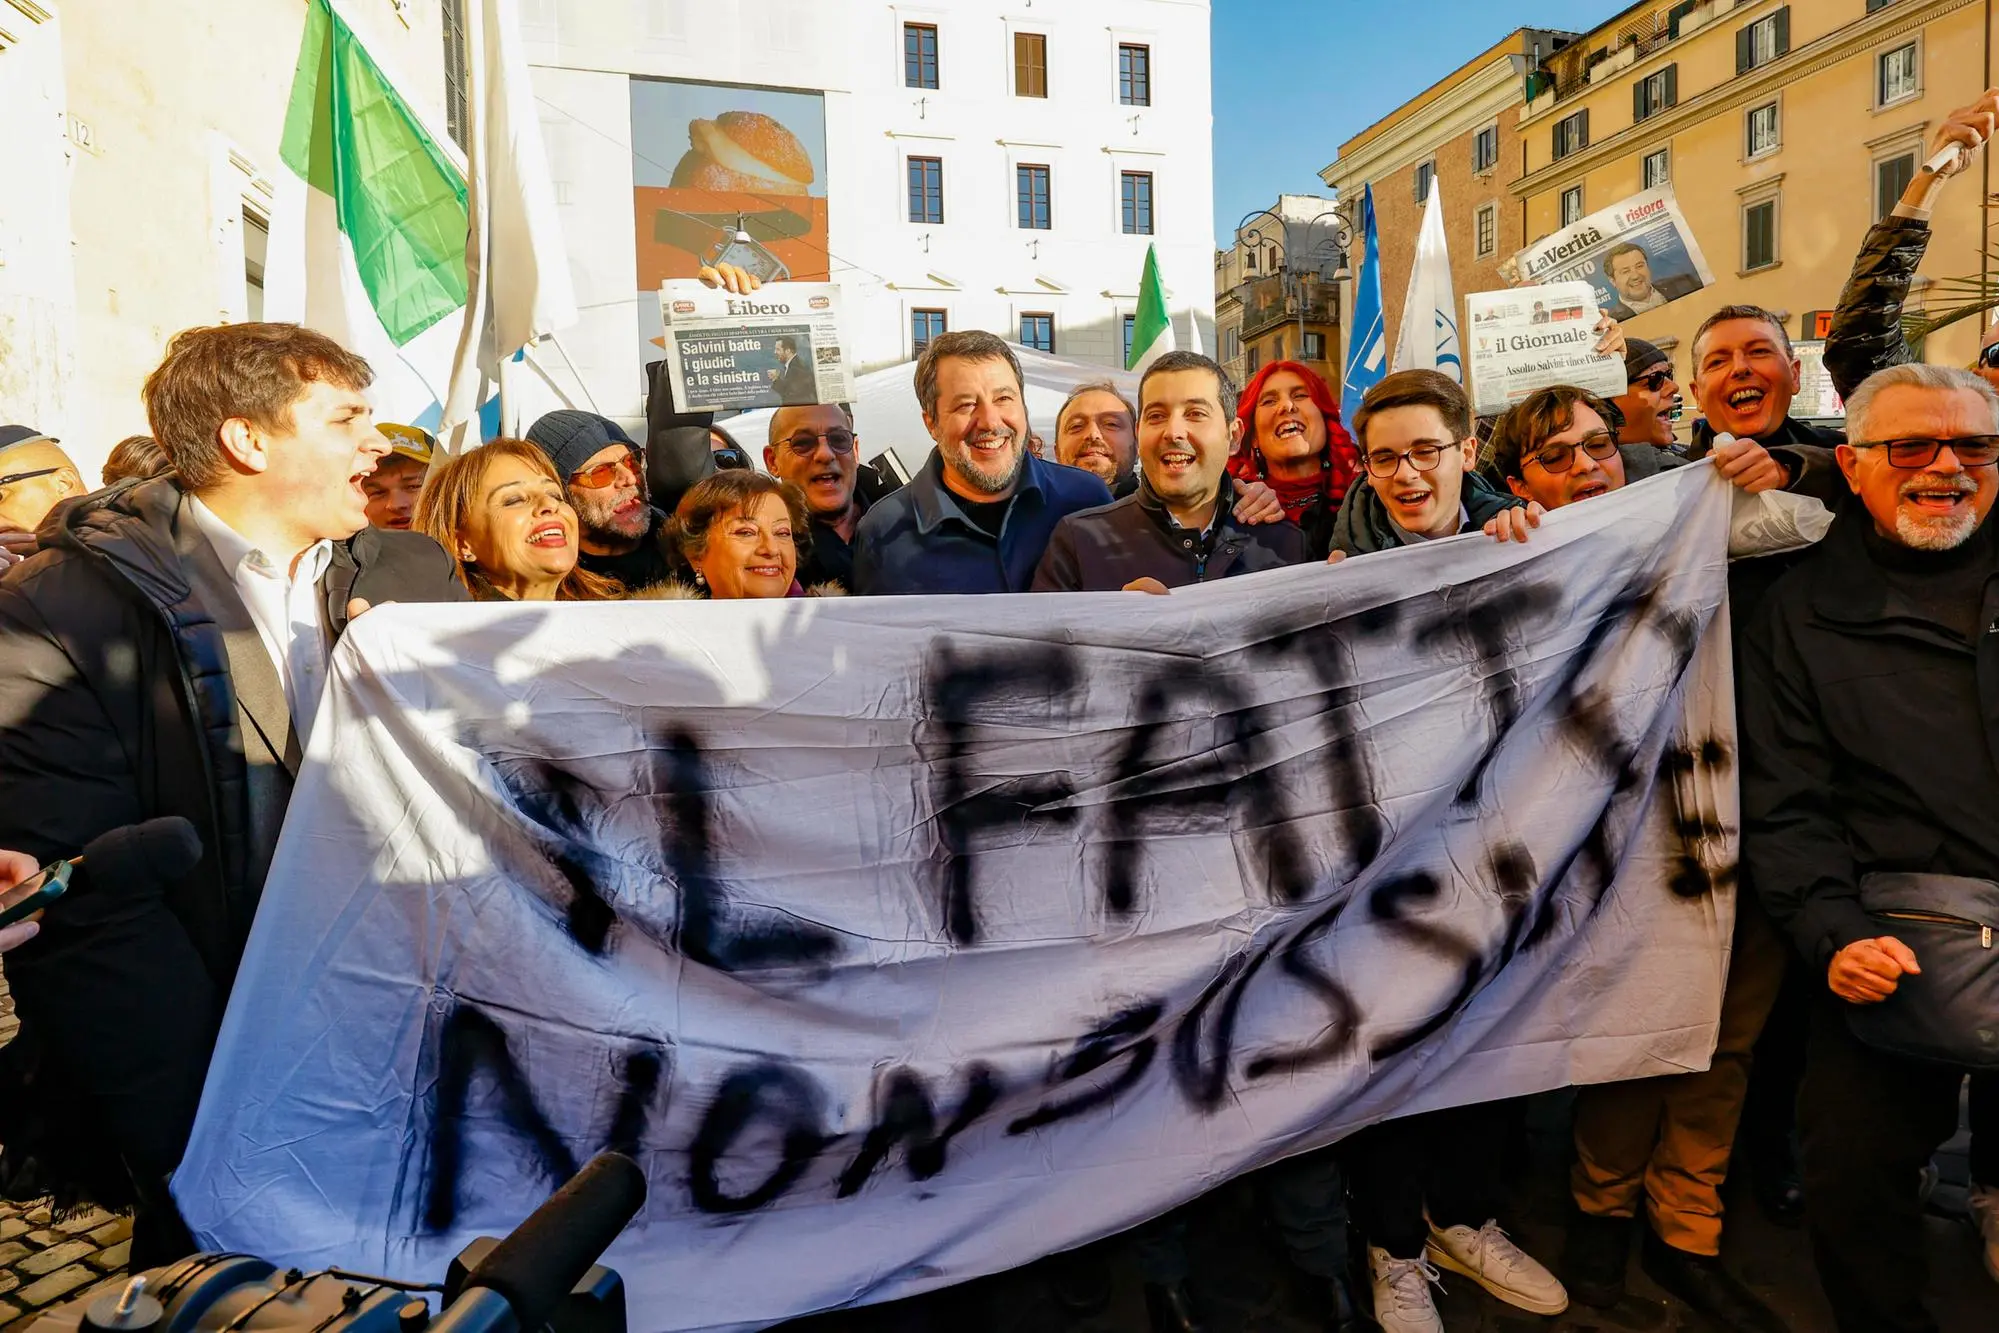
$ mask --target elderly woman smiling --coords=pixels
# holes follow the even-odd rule
[[[624,589],[615,581],[579,568],[578,522],[559,478],[542,449],[526,440],[497,439],[453,459],[430,477],[416,507],[413,526],[438,541],[458,561],[460,577],[476,600],[597,600],[624,596]]]
[[[763,472],[727,469],[704,480],[686,492],[672,520],[672,535],[695,580],[695,590],[679,589],[676,595],[726,599],[838,595],[835,584],[805,590],[796,583],[796,572],[809,546],[808,516],[803,495],[794,485]]]

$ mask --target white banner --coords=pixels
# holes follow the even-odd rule
[[[175,1192],[202,1245],[428,1279],[472,1236],[508,1230],[576,1164],[608,1145],[634,1153],[651,1181],[646,1209],[607,1256],[628,1282],[634,1330],[749,1327],[950,1284],[1121,1230],[1249,1169],[1396,1115],[1556,1087],[1703,1068],[1712,1048],[1734,902],[1733,708],[1722,598],[1730,489],[1698,465],[1553,514],[1526,546],[1472,536],[1146,597],[1130,594],[377,608],[343,638]]]

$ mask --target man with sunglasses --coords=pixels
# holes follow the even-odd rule
[[[811,554],[797,575],[808,588],[830,583],[852,592],[854,532],[871,502],[895,489],[897,484],[859,460],[859,442],[849,409],[843,403],[779,408],[771,417],[763,462],[770,473],[796,485],[804,493],[811,524]]]
[[[1775,584],[1747,628],[1739,655],[1744,866],[1764,904],[1809,966],[1816,994],[1798,1108],[1808,1221],[1821,1282],[1842,1333],[1933,1333],[1940,1325],[1923,1306],[1926,1254],[1918,1180],[1936,1147],[1956,1131],[1963,1068],[1921,1061],[1858,1040],[1853,1028],[1937,960],[1917,936],[1866,908],[1871,873],[1916,872],[1909,888],[1929,914],[1990,919],[1962,897],[1999,874],[1999,634],[1993,633],[1999,540],[1989,516],[1999,489],[1999,391],[1969,370],[1907,363],[1872,374],[1848,399],[1848,442],[1837,461],[1852,494],[1840,522]],[[1973,1176],[1992,1150],[1973,1133]]]
[[[566,494],[578,517],[581,568],[615,579],[628,591],[634,592],[672,581],[675,572],[662,533],[668,515],[647,502],[644,467],[638,447],[617,423],[596,413],[564,408],[544,415],[528,430],[527,438],[543,449],[564,481]]]
[[[0,550],[17,557],[32,554],[36,548],[34,533],[57,503],[71,496],[82,495],[93,489],[83,483],[77,467],[56,440],[27,425],[0,425]]]
[[[1642,339],[1631,338],[1626,341],[1625,360],[1628,387],[1626,392],[1608,400],[1618,419],[1610,421],[1620,445],[1646,445],[1660,451],[1673,449],[1676,443],[1673,424],[1679,413],[1682,397],[1669,353]]]

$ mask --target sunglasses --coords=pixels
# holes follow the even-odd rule
[[[1976,368],[1987,369],[1999,369],[1999,341],[1981,349],[1976,364]]]
[[[616,483],[621,472],[629,475],[635,483],[641,474],[641,467],[635,454],[628,450],[621,458],[593,466],[572,474],[569,484],[589,489],[600,489],[608,487]]]
[[[1576,452],[1579,448],[1594,460],[1605,461],[1618,451],[1616,441],[1608,432],[1591,432],[1576,442],[1550,445],[1531,456],[1533,461],[1549,474],[1565,474],[1573,467]]]
[[[23,481],[55,473],[61,470],[58,466],[0,476],[0,488]]]
[[[1985,434],[1951,438],[1917,438],[1864,442],[1848,442],[1853,449],[1885,449],[1890,465],[1898,469],[1915,470],[1930,466],[1943,448],[1949,448],[1960,465],[1966,468],[1986,467],[1999,462],[1999,435]]]
[[[807,459],[816,453],[821,441],[835,456],[846,457],[853,453],[857,438],[850,432],[840,428],[817,434],[801,432],[781,442],[797,459]]]
[[[1407,459],[1413,468],[1420,472],[1435,470],[1446,449],[1457,447],[1431,444],[1412,446],[1405,453],[1385,450],[1371,452],[1366,457],[1367,469],[1373,477],[1388,479],[1396,475],[1403,460]]]
[[[1666,384],[1673,381],[1674,376],[1670,367],[1649,373],[1631,382],[1633,388],[1643,388],[1646,392],[1656,394],[1660,392]]]

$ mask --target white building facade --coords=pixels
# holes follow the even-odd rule
[[[1183,346],[1197,318],[1204,345],[1212,344],[1211,113],[1208,0],[935,0],[913,4],[825,0],[522,0],[522,21],[584,324],[560,339],[601,411],[624,418],[637,413],[640,368],[657,327],[656,279],[684,275],[728,240],[734,211],[752,210],[746,227],[798,276],[840,282],[851,354],[861,371],[909,359],[932,333],[979,328],[1062,356],[1122,366],[1146,248],[1156,244]],[[755,116],[781,122],[794,142],[772,146]],[[724,143],[712,128],[732,112],[743,141]]]

